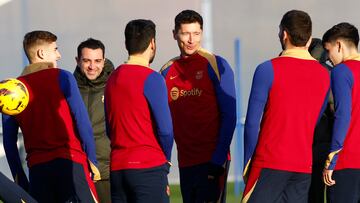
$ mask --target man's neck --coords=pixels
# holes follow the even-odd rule
[[[289,45],[288,43],[285,47],[285,50],[293,49],[304,50],[308,50],[308,47],[306,46],[302,46],[298,47],[300,46],[295,46],[289,43]]]
[[[196,55],[200,49],[194,52],[194,53],[190,55],[183,53],[182,52],[180,56],[182,57],[180,58],[185,58],[185,59],[190,57]]]
[[[142,54],[133,54],[135,55],[130,55],[128,58],[127,64],[134,64],[138,65],[147,66],[148,68],[149,64],[149,60],[148,57],[147,57]]]
[[[347,48],[349,49],[345,49],[344,52],[344,56],[343,61],[350,60],[350,59],[359,58],[359,53],[357,49],[355,48]]]

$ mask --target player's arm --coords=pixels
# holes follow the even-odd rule
[[[163,150],[166,157],[169,162],[171,161],[171,152],[173,144],[173,129],[171,116],[169,107],[168,102],[167,89],[164,80],[160,74],[156,72],[154,72],[148,76],[145,82],[144,87],[144,94],[148,102],[153,116],[154,116],[156,127],[156,134],[158,137],[159,142]]]
[[[23,169],[17,146],[18,134],[18,128],[19,128],[18,124],[16,120],[13,116],[2,114],[3,139],[3,145],[8,163],[13,177],[14,181],[21,186],[24,190],[28,191],[29,185],[28,180]]]
[[[255,71],[253,78],[251,90],[249,99],[247,112],[244,131],[244,177],[246,177],[250,163],[258,141],[258,135],[260,128],[260,124],[264,109],[268,99],[268,95],[272,85],[274,77],[273,67],[271,61],[266,61],[258,66]]]
[[[325,169],[333,170],[335,167],[339,152],[340,152],[343,147],[344,142],[350,123],[351,116],[352,96],[352,89],[354,81],[353,76],[351,72],[346,65],[342,64],[333,69],[331,73],[331,84],[332,92],[334,97],[335,111],[335,117],[334,121],[332,139],[330,147],[330,153],[327,160],[325,165]]]
[[[328,91],[324,99],[323,105],[322,105],[319,116],[318,115],[317,125],[319,124],[322,117],[329,103],[329,98],[331,94],[330,87],[329,87]]]
[[[99,171],[97,167],[97,162],[95,148],[95,142],[93,136],[93,132],[91,123],[88,116],[88,113],[86,109],[75,79],[73,75],[69,72],[64,70],[60,70],[60,85],[62,90],[71,110],[79,136],[81,140],[83,149],[88,157],[90,166],[94,176],[93,179],[96,180],[100,180],[100,175]]]
[[[212,155],[210,163],[210,168],[209,175],[214,176],[222,174],[223,165],[227,159],[228,154],[230,150],[230,146],[236,124],[236,99],[234,79],[234,75],[232,70],[230,66],[225,59],[218,56],[216,56],[217,65],[217,69],[209,65],[208,68],[209,75],[213,83],[220,113],[220,124],[219,135],[217,143],[215,150]]]

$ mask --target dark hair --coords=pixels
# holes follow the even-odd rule
[[[328,59],[326,50],[323,48],[322,44],[322,40],[318,38],[312,38],[311,44],[310,45],[308,49],[308,50],[312,57],[314,57],[317,61],[322,62],[326,62],[327,58]]]
[[[332,66],[330,64],[329,58],[327,52],[324,48],[322,44],[322,40],[318,38],[312,38],[312,40],[308,50],[312,57],[316,59],[322,65],[329,70],[333,69],[332,68]]]
[[[345,22],[342,22],[332,27],[332,28],[325,32],[322,39],[323,43],[324,44],[333,42],[339,39],[342,39],[348,42],[349,42],[357,47],[358,47],[359,39],[358,29],[353,25],[349,23]]]
[[[200,28],[203,29],[203,20],[201,15],[195,11],[191,10],[182,10],[175,18],[175,32],[177,32],[180,28],[181,24],[185,24],[196,23],[196,22],[200,24]]]
[[[151,39],[155,39],[156,31],[156,27],[154,23],[150,20],[140,19],[136,19],[138,20],[133,20],[129,22],[126,26],[125,31],[125,42],[126,48],[130,56],[132,54],[142,53],[146,50],[149,45],[151,41]]]
[[[82,53],[82,49],[87,48],[95,50],[100,48],[102,50],[103,54],[103,59],[105,55],[105,47],[103,43],[99,40],[94,39],[92,38],[88,38],[88,39],[80,43],[77,48],[77,54],[78,58],[80,58]]]
[[[29,61],[32,61],[32,58],[35,56],[31,53],[31,49],[35,46],[41,45],[47,43],[49,44],[56,41],[57,40],[57,36],[52,33],[48,31],[47,31],[38,30],[27,33],[24,37],[23,42],[23,47],[26,55]]]
[[[291,43],[295,46],[305,46],[309,39],[310,39],[312,32],[312,22],[310,17],[306,12],[297,10],[291,10],[284,14],[284,15],[280,23],[280,29],[284,30],[289,34],[290,38],[289,38]]]

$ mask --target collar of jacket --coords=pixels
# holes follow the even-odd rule
[[[81,70],[79,66],[76,66],[76,68],[73,74],[77,81],[79,87],[83,87],[87,86],[92,87],[99,87],[101,88],[105,86],[107,80],[111,73],[114,69],[114,65],[113,64],[110,60],[106,59],[105,62],[103,70],[98,77],[94,80],[89,80]]]
[[[54,68],[54,64],[50,62],[41,62],[37,63],[34,63],[29,65],[25,67],[21,74],[21,76],[27,75],[32,73],[47,69]]]

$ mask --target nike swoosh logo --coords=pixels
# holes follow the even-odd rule
[[[178,77],[178,75],[174,76],[170,76],[170,80],[172,80]]]

